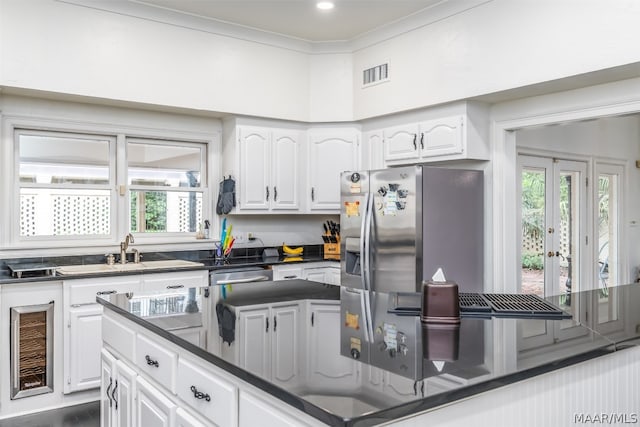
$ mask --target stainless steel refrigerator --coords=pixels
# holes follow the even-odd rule
[[[430,279],[440,267],[448,280],[458,283],[460,292],[483,292],[483,171],[454,169],[419,165],[373,171],[345,172],[341,174],[341,313],[342,317],[341,354],[391,370],[404,369],[404,376],[411,376],[412,367],[409,359],[399,357],[414,355],[420,345],[421,327],[419,317],[390,315],[387,308],[392,303],[401,310],[403,295],[415,302],[415,293],[420,292],[423,279]],[[422,362],[415,360],[415,369]]]

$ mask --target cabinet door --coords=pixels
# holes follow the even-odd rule
[[[102,346],[102,306],[98,304],[92,304],[84,306],[69,308],[68,335],[68,346],[65,358],[65,368],[66,377],[65,392],[72,392],[100,387],[101,378],[101,365],[100,350]]]
[[[306,280],[313,281],[321,283],[326,283],[326,269],[322,267],[319,268],[304,269],[302,278]]]
[[[176,427],[208,427],[212,424],[207,424],[197,419],[182,408],[178,408],[176,412]]]
[[[309,143],[308,170],[309,186],[308,193],[310,210],[319,210],[340,211],[340,174],[345,171],[358,170],[357,154],[358,150],[358,137],[356,132],[346,132],[342,130],[332,134],[310,134]]]
[[[300,161],[300,146],[302,139],[300,132],[294,132],[274,131],[272,135],[271,148],[271,183],[272,187],[271,196],[271,208],[274,210],[299,210],[300,206],[300,186],[303,181],[301,178],[301,172],[299,167]]]
[[[299,320],[299,304],[294,305],[278,306],[273,307],[271,313],[271,317],[273,321],[272,336],[272,346],[271,363],[272,381],[277,384],[286,384],[290,386],[298,380],[299,370],[299,362],[298,358],[300,337],[298,328]]]
[[[134,416],[135,381],[137,373],[122,362],[118,360],[116,363],[116,381],[112,392],[113,404],[115,411],[115,422],[114,427],[129,427],[133,426]]]
[[[238,129],[239,159],[239,186],[238,190],[239,196],[238,201],[240,210],[268,210],[272,191],[270,187],[270,153],[269,132],[267,129],[251,127],[241,127]]]
[[[145,380],[138,376],[136,383],[136,404],[135,417],[136,419],[135,426],[172,427],[175,425],[175,419],[176,405],[153,386]]]
[[[417,124],[415,125],[406,125],[389,128],[384,130],[384,161],[407,160],[417,160],[419,157],[420,137]]]
[[[240,357],[240,366],[244,369],[254,374],[264,378],[270,378],[270,332],[272,326],[269,319],[269,309],[266,305],[264,308],[242,310],[238,310],[237,315],[238,322],[237,323],[238,341]]]
[[[100,427],[112,427],[115,423],[115,417],[113,405],[113,401],[111,397],[112,390],[114,386],[114,375],[116,360],[114,356],[104,349],[101,352],[101,382]]]
[[[245,391],[241,391],[239,399],[239,427],[303,427],[309,425],[303,422],[300,417],[301,412],[288,408],[280,409],[284,406],[274,404],[266,401],[262,398]]]
[[[325,283],[338,286],[341,284],[341,277],[340,268],[338,267],[328,267],[325,271]]]
[[[362,164],[361,169],[373,170],[385,168],[384,151],[384,147],[383,143],[384,139],[384,132],[381,130],[377,130],[373,131],[370,131],[364,134],[361,148]]]
[[[310,383],[330,387],[339,387],[346,390],[356,387],[357,375],[357,362],[340,354],[340,307],[339,301],[333,304],[322,304],[310,303],[310,326],[308,330],[308,336],[310,340],[309,368],[308,373]]]
[[[427,121],[420,124],[421,138],[422,142],[421,155],[424,158],[435,156],[454,154],[461,154],[463,151],[463,141],[464,143],[463,130],[464,116],[458,115],[439,119]]]

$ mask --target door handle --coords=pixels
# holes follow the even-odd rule
[[[417,143],[416,145],[417,138],[417,134],[414,134],[413,137],[413,141],[412,141],[414,148],[414,150],[417,150]]]
[[[269,189],[267,185],[266,190],[266,201],[269,201]]]
[[[273,189],[274,195],[274,199],[272,200],[277,201],[277,195],[278,195],[277,191],[277,187],[275,185]]]
[[[424,133],[425,132],[421,133],[420,143],[421,149],[425,150],[424,149]]]

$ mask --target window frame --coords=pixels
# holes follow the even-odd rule
[[[128,213],[129,201],[126,180],[126,138],[154,140],[163,140],[202,144],[205,150],[201,160],[205,165],[202,171],[201,186],[203,197],[202,218],[211,220],[213,236],[217,231],[217,216],[211,204],[214,181],[222,176],[222,150],[221,125],[214,122],[198,124],[192,131],[193,121],[176,117],[176,127],[166,128],[166,118],[161,115],[154,117],[137,114],[137,110],[131,110],[132,118],[123,124],[112,121],[105,121],[103,117],[111,117],[111,111],[103,109],[101,115],[97,116],[103,107],[97,107],[86,115],[86,106],[76,121],[65,114],[53,116],[46,111],[27,116],[21,113],[13,114],[0,114],[0,133],[2,140],[8,142],[0,146],[0,160],[4,166],[0,171],[2,193],[0,197],[9,208],[0,214],[0,252],[11,250],[27,255],[40,256],[43,250],[61,255],[74,254],[81,250],[86,254],[86,249],[93,253],[117,251],[119,242],[129,231]],[[31,132],[97,136],[115,138],[115,154],[111,152],[110,167],[116,165],[112,193],[112,221],[109,236],[98,239],[93,236],[34,236],[20,240],[20,203],[19,188],[16,182],[19,178],[19,152],[16,148],[16,130]],[[190,248],[197,249],[210,244],[210,240],[197,240],[194,233],[178,233],[170,237],[163,233],[148,233],[148,235],[138,234],[135,244],[142,246],[147,250],[164,250],[169,243],[175,249],[177,245],[185,249]]]
[[[13,208],[10,216],[11,220],[12,241],[22,246],[27,246],[29,242],[41,243],[47,246],[62,242],[80,242],[92,240],[107,244],[113,240],[113,235],[116,230],[117,202],[117,196],[115,191],[117,179],[116,162],[114,162],[117,146],[117,140],[116,136],[105,133],[79,132],[59,130],[41,129],[21,126],[13,128],[13,181]],[[107,140],[109,144],[108,150],[109,154],[108,165],[109,176],[107,184],[73,184],[55,183],[45,184],[20,182],[20,139],[21,135],[36,136],[66,137],[84,139]],[[109,191],[110,212],[108,221],[110,233],[106,235],[95,234],[79,235],[47,235],[25,236],[21,235],[19,224],[21,217],[20,211],[21,205],[21,192],[23,188],[73,190],[105,190]]]
[[[197,233],[197,229],[193,232],[169,232],[147,233],[132,230],[131,218],[130,214],[131,206],[131,191],[152,192],[171,192],[182,193],[186,192],[202,194],[202,216],[203,220],[211,217],[211,212],[209,199],[209,175],[208,171],[210,144],[200,142],[174,138],[168,139],[153,137],[125,136],[124,141],[125,155],[125,159],[122,166],[124,178],[120,185],[124,185],[126,189],[125,200],[126,198],[126,226],[131,232],[136,240],[140,239],[141,242],[152,240],[169,239],[178,240],[186,238],[193,239]],[[165,187],[149,185],[137,185],[129,184],[129,174],[128,153],[129,143],[137,144],[144,144],[164,146],[200,148],[200,175],[199,186],[195,187]]]

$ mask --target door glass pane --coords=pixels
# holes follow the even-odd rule
[[[551,292],[557,295],[565,293],[577,292],[580,290],[579,281],[579,254],[577,253],[579,246],[580,228],[580,207],[579,203],[580,195],[579,187],[580,173],[573,171],[572,172],[562,171],[560,175],[559,214],[559,250],[559,279],[555,284],[559,287]]]
[[[617,192],[618,184],[618,176],[613,174],[600,174],[598,178],[598,241],[597,280],[599,291],[599,299],[598,303],[599,313],[598,319],[600,324],[617,319],[617,304],[609,297],[608,286],[619,284],[618,257],[617,249],[618,245],[618,225],[617,216],[618,196]]]
[[[544,297],[544,264],[545,242],[545,189],[546,185],[545,170],[538,169],[523,168],[521,179],[521,214],[522,218],[521,229],[522,242],[521,255],[521,293],[532,293]]]
[[[521,179],[521,239],[522,243],[521,254],[521,293],[534,293],[539,296],[544,296],[544,284],[545,276],[544,272],[545,234],[546,181],[544,169],[523,168]],[[547,331],[546,322],[529,322],[523,323],[522,338],[544,335]]]

